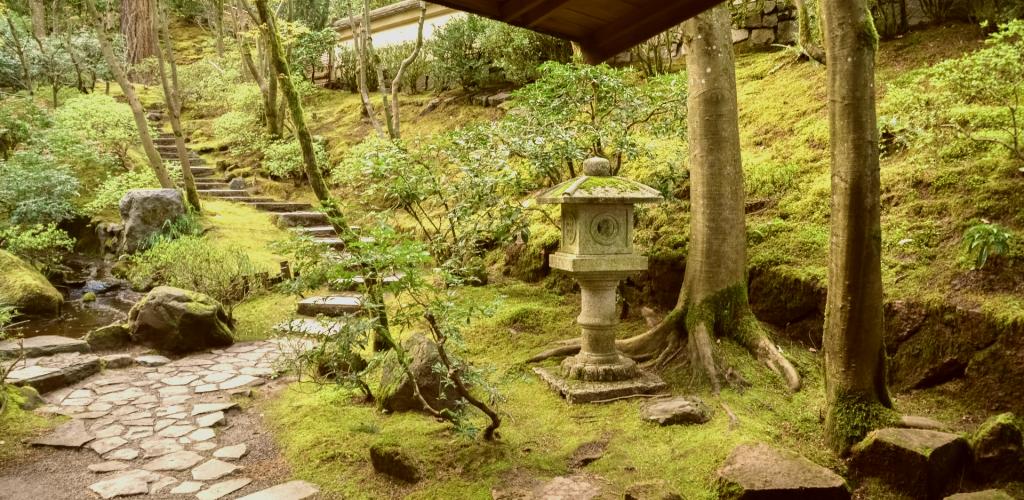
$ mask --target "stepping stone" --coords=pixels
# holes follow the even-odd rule
[[[143,356],[135,357],[135,362],[141,366],[152,367],[157,367],[165,365],[172,361],[168,358],[163,356],[155,355],[147,355]]]
[[[8,376],[7,382],[17,385],[26,385],[32,387],[42,394],[72,385],[99,372],[101,368],[99,360],[96,356],[86,355],[68,360],[61,366],[42,366],[37,364],[24,368],[13,370]],[[85,406],[91,403],[91,398],[83,398],[71,401],[78,403],[89,401]]]
[[[1013,497],[1004,491],[996,489],[989,489],[989,490],[967,493],[960,493],[945,497],[945,500],[1013,500]]]
[[[172,438],[178,438],[186,435],[195,430],[195,426],[188,424],[176,425],[170,426],[162,430],[157,434],[161,437]]]
[[[581,475],[567,476],[556,477],[539,487],[534,498],[547,499],[584,499],[588,500],[600,498],[602,491],[602,484],[593,478]]]
[[[75,419],[67,422],[63,424],[50,433],[40,438],[31,441],[30,444],[37,446],[47,446],[61,448],[80,448],[94,439],[94,435],[88,432],[83,421]]]
[[[735,448],[717,473],[719,498],[813,498],[817,500],[846,500],[852,498],[844,479],[832,471],[795,454],[781,452],[763,443],[741,445]]]
[[[343,250],[347,247],[345,241],[337,237],[330,237],[326,238],[314,238],[312,242],[322,245],[327,246],[336,250]]]
[[[124,433],[126,428],[123,426],[118,424],[114,424],[102,428],[94,433],[95,437],[100,439],[112,437],[119,436]]]
[[[100,362],[105,369],[119,369],[129,367],[134,364],[134,360],[129,354],[111,354],[100,357]]]
[[[242,443],[236,445],[224,447],[214,452],[213,457],[226,460],[238,460],[247,454],[248,451],[246,443]]]
[[[657,423],[661,426],[684,424],[702,424],[708,422],[711,418],[711,410],[703,401],[696,397],[674,397],[667,399],[653,402],[643,407],[641,411],[641,418],[646,421]]]
[[[225,416],[222,410],[217,412],[205,414],[196,418],[196,425],[203,428],[223,425],[225,421]]]
[[[356,276],[349,279],[338,279],[331,282],[330,285],[332,290],[345,291],[355,291],[365,284],[366,279],[362,276]],[[389,285],[397,283],[405,275],[399,274],[385,276],[382,281],[384,285]]]
[[[213,485],[207,489],[198,493],[195,497],[199,500],[217,500],[230,494],[248,485],[252,480],[248,478],[240,478],[221,482]]]
[[[126,496],[146,494],[149,492],[149,483],[158,480],[162,476],[149,471],[135,469],[123,472],[109,479],[95,483],[89,486],[90,489],[104,499],[108,499],[122,496]]]
[[[158,392],[161,397],[173,396],[182,395],[187,395],[191,393],[190,387],[185,386],[167,386],[159,389],[158,388]]]
[[[183,386],[187,385],[195,380],[199,378],[199,375],[190,374],[188,375],[181,375],[173,377],[169,377],[161,380],[162,383],[169,386]]]
[[[177,478],[166,476],[151,484],[149,494],[154,495],[160,493],[164,489],[178,482]]]
[[[128,463],[116,460],[111,460],[95,464],[90,464],[87,468],[91,471],[97,473],[104,473],[120,471],[127,469],[131,466]]]
[[[356,296],[325,296],[320,297],[310,297],[303,300],[298,303],[297,310],[298,314],[306,316],[316,316],[320,315],[329,316],[340,316],[357,312],[362,309],[362,302],[360,297]]]
[[[277,225],[283,227],[318,226],[329,225],[329,218],[323,212],[307,211],[296,211],[298,212],[278,213],[273,215],[272,218]]]
[[[92,350],[85,340],[52,335],[35,336],[17,340],[10,340],[0,341],[0,358],[11,357],[17,357],[20,350],[26,358],[42,357],[62,353],[88,353]]]
[[[213,392],[220,390],[216,384],[203,384],[195,387],[195,394],[203,394]]]
[[[204,460],[202,456],[190,451],[186,451],[182,450],[165,455],[155,459],[142,467],[150,471],[184,471],[193,467]]]
[[[128,442],[126,439],[117,436],[113,437],[96,440],[90,443],[89,447],[99,455],[103,455],[122,446]]]
[[[239,202],[239,203],[256,202],[269,202],[276,201],[272,198],[263,197],[243,196],[231,196],[227,197],[221,197],[220,199],[224,201]]]
[[[211,439],[216,435],[215,431],[209,428],[202,428],[194,431],[186,437],[192,442],[198,442],[207,441]]]
[[[132,441],[148,437],[153,435],[154,433],[153,427],[143,427],[131,427],[128,432],[124,434],[124,438]]]
[[[281,484],[240,498],[239,500],[303,500],[311,497],[319,493],[319,488],[315,485],[305,481],[297,480]]]
[[[285,202],[273,202],[251,202],[246,204],[258,210],[269,212],[289,212],[312,211],[313,207],[307,203]]]
[[[186,495],[195,493],[199,491],[204,485],[204,483],[193,481],[184,481],[171,490],[169,493],[173,495]]]
[[[206,375],[202,380],[207,383],[217,384],[218,383],[223,382],[231,378],[232,378],[233,374],[222,372],[216,372]]]
[[[144,450],[144,458],[153,458],[160,457],[165,455],[183,450],[183,448],[174,438],[165,438],[161,439],[151,439],[140,443],[139,446]]]
[[[109,411],[96,411],[90,412],[85,412],[73,414],[71,418],[91,420],[100,418],[105,416],[109,414]]]
[[[193,478],[198,481],[209,481],[219,479],[231,474],[240,469],[238,466],[216,459],[212,459],[192,469],[191,473]]]
[[[139,450],[131,448],[120,448],[104,455],[103,458],[107,460],[121,460],[130,461],[136,459],[140,454]]]
[[[943,494],[958,486],[963,470],[970,458],[970,451],[966,441],[958,435],[930,430],[887,428],[871,432],[864,440],[853,447],[849,467],[851,474],[861,477],[877,477],[897,490],[914,498],[941,498]]]
[[[218,445],[215,442],[208,441],[196,443],[191,446],[194,451],[209,451],[217,448]]]
[[[219,387],[222,390],[230,390],[249,385],[260,385],[264,383],[263,379],[249,375],[243,375],[239,375],[227,381],[220,384]]]
[[[237,404],[233,402],[227,402],[223,403],[200,403],[194,405],[191,414],[193,416],[220,411],[225,411],[237,407]]]

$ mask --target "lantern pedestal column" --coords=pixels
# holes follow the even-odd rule
[[[634,361],[622,355],[615,347],[615,328],[618,323],[616,293],[619,282],[629,275],[625,273],[603,272],[581,274],[574,276],[581,287],[582,303],[581,313],[576,320],[582,330],[581,352],[577,355],[566,359],[562,364],[562,375],[570,379],[606,382],[627,380],[638,377],[639,370]]]

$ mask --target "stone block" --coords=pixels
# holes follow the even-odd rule
[[[734,449],[718,472],[718,491],[720,499],[739,500],[782,499],[849,500],[851,496],[844,479],[832,471],[797,455],[777,450],[764,443],[741,445]]]
[[[593,403],[642,394],[656,394],[667,390],[668,386],[661,378],[648,372],[642,371],[638,377],[624,381],[602,382],[583,381],[567,379],[555,371],[539,367],[533,369],[549,386],[563,397],[570,403]]]
[[[849,472],[860,477],[876,477],[900,492],[915,498],[940,498],[959,484],[969,457],[968,442],[958,435],[928,430],[887,428],[871,432],[864,440],[853,447]]]

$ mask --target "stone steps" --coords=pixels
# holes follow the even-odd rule
[[[317,237],[322,238],[333,237],[337,237],[337,233],[333,226],[319,226],[299,227],[292,230],[302,236]]]
[[[352,278],[332,280],[329,284],[330,291],[345,292],[355,291],[365,283],[366,279],[362,276],[356,276]],[[385,276],[382,281],[384,285],[388,285],[396,283],[405,275],[402,274],[397,274],[393,275]]]
[[[216,172],[213,167],[205,166],[192,166],[191,169],[194,177],[204,177],[213,176]]]
[[[244,196],[231,196],[227,197],[221,197],[220,199],[225,201],[229,201],[242,203],[255,202],[267,202],[274,201],[273,198],[260,197]]]
[[[362,297],[356,294],[348,295],[324,296],[306,298],[297,304],[297,313],[304,316],[315,317],[319,315],[334,317],[347,315],[359,312],[362,308]]]
[[[23,353],[25,357],[32,358],[64,353],[88,353],[92,350],[85,340],[52,335],[43,336],[30,337],[20,340],[8,340],[0,342],[0,359],[18,356],[19,353]]]
[[[286,202],[274,201],[268,202],[251,202],[247,205],[262,211],[273,212],[286,212],[307,211],[311,211],[313,207],[307,203]]]
[[[198,192],[200,196],[204,196],[220,198],[225,198],[243,196],[247,196],[252,194],[245,190],[219,189],[199,189]]]
[[[309,211],[301,211],[297,212],[277,213],[272,216],[274,221],[278,226],[287,227],[299,227],[322,226],[330,224],[327,216],[321,212]]]
[[[208,181],[204,180],[202,181],[197,180],[195,183],[198,190],[224,190],[229,189],[229,185],[225,182],[215,181]]]
[[[315,238],[312,240],[316,243],[323,245],[328,246],[336,250],[344,250],[346,246],[344,240],[336,237],[328,237],[326,238]]]
[[[100,357],[92,354],[84,354],[80,352],[65,352],[49,356],[27,358],[18,362],[17,366],[9,373],[7,381],[15,385],[30,386],[42,393],[49,392],[72,385],[99,372],[102,367]]]

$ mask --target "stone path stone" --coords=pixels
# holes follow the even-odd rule
[[[312,484],[305,481],[293,481],[272,487],[259,492],[244,496],[239,500],[302,500],[313,496],[319,493],[319,488]]]
[[[871,432],[864,440],[853,447],[849,468],[851,474],[860,477],[875,477],[903,493],[915,498],[941,498],[943,494],[955,491],[965,468],[970,459],[970,450],[966,440],[959,435],[928,430],[893,428],[886,428]]]
[[[50,433],[33,441],[33,445],[77,449],[85,447],[95,459],[87,468],[97,475],[97,481],[87,488],[103,499],[134,495],[193,495],[200,499],[213,500],[230,496],[252,482],[252,478],[234,477],[244,468],[238,462],[249,451],[246,443],[218,444],[218,434],[241,409],[228,397],[240,390],[263,383],[277,372],[276,363],[311,345],[308,340],[281,339],[241,344],[176,360],[153,356],[139,356],[129,372],[107,371],[46,395],[45,411],[71,416],[70,420]],[[297,498],[306,498],[312,485],[284,483],[279,490]]]
[[[644,406],[641,411],[641,416],[644,420],[656,423],[662,426],[681,424],[703,424],[711,419],[711,410],[703,401],[696,397],[673,397],[652,402]]]
[[[51,335],[44,335],[17,340],[10,340],[0,341],[0,358],[9,357],[16,357],[21,350],[27,358],[48,356],[61,353],[89,353],[91,349],[85,340]]]
[[[320,315],[329,316],[340,316],[357,312],[362,309],[362,301],[360,297],[353,295],[341,295],[339,296],[309,297],[299,302],[297,311],[299,315],[312,316],[316,316]]]
[[[9,374],[8,380],[15,385],[27,385],[33,387],[42,394],[72,385],[99,372],[101,368],[100,359],[95,355],[76,352],[55,354],[48,356],[27,358],[19,361]]]

